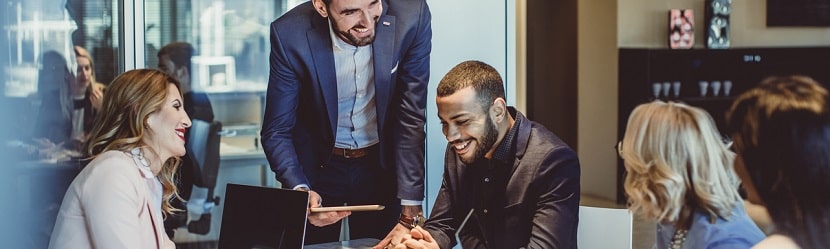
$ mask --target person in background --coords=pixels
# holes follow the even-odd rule
[[[184,42],[172,42],[162,47],[157,54],[158,60],[158,69],[177,79],[181,84],[181,88],[185,103],[185,110],[192,119],[198,119],[211,123],[214,119],[214,114],[211,103],[206,93],[193,91],[192,72],[192,65],[191,60],[196,51],[191,44]]]
[[[172,42],[162,47],[157,53],[158,61],[158,69],[177,79],[180,83],[184,104],[184,109],[191,119],[204,121],[210,123],[214,121],[214,115],[212,105],[206,93],[192,91],[192,67],[191,60],[196,51],[191,44],[184,42]],[[182,162],[178,172],[179,178],[176,182],[180,197],[189,202],[193,191],[208,191],[204,188],[194,187],[195,177],[194,169],[196,160],[189,154],[182,156]],[[197,205],[192,208],[188,208],[188,213],[192,213],[194,217],[198,217],[194,224],[201,224],[188,230],[200,234],[205,234],[209,232],[210,216],[210,209]],[[165,221],[165,226],[168,236],[173,237],[175,229],[187,224],[188,217],[187,213],[177,213]],[[171,202],[178,209],[186,209],[186,204],[177,198]],[[198,202],[204,204],[205,200],[194,200],[194,204]],[[184,135],[189,139],[189,132]]]
[[[175,211],[169,201],[176,196],[175,173],[179,164],[179,157],[185,154],[184,132],[190,125],[190,120],[184,110],[178,81],[160,71],[148,69],[139,69],[126,72],[116,77],[105,94],[100,115],[93,129],[86,150],[93,159],[73,181],[65,194],[51,238],[49,248],[175,248],[173,242],[164,234],[163,217]]]
[[[411,230],[399,241],[386,239],[374,248],[451,248],[458,242],[465,248],[577,248],[576,242],[580,193],[580,166],[576,153],[553,133],[541,125],[530,120],[514,108],[506,105],[503,82],[496,68],[479,61],[465,61],[452,68],[439,83],[436,101],[443,132],[449,143],[446,150],[443,181],[429,219],[423,224],[406,224]],[[461,241],[456,242],[456,233]]]
[[[749,201],[765,206],[774,224],[773,234],[754,247],[779,249],[800,248],[830,248],[830,195],[827,191],[830,187],[830,98],[826,89],[813,79],[804,76],[769,77],[758,85],[737,97],[727,114],[727,129],[735,144],[735,150],[744,162],[736,167],[744,181]]]
[[[278,180],[286,188],[310,191],[310,207],[374,204],[385,205],[382,211],[354,213],[349,219],[350,238],[383,238],[393,229],[405,231],[404,227],[397,224],[398,219],[419,219],[423,217],[421,205],[424,197],[425,115],[431,44],[431,15],[425,0],[313,0],[299,5],[280,17],[271,24],[270,71],[261,137],[267,159]],[[337,241],[340,235],[340,221],[351,212],[319,212],[309,214],[305,244],[312,244]]]
[[[59,84],[58,89],[43,93],[41,109],[38,113],[36,136],[36,141],[42,149],[49,149],[62,146],[66,149],[73,151],[80,152],[88,138],[89,133],[93,125],[95,118],[101,106],[101,99],[106,86],[95,81],[94,63],[90,54],[83,47],[75,46],[76,72],[74,78],[67,81],[56,82],[52,84]]]
[[[101,110],[101,106],[103,94],[107,86],[101,83],[96,80],[94,62],[90,53],[82,47],[78,46],[74,46],[74,49],[76,57],[76,81],[77,87],[74,91],[78,91],[79,89],[83,89],[88,92],[88,98],[93,110],[97,111]]]
[[[619,154],[624,161],[626,173],[624,188],[629,200],[629,209],[634,213],[657,222],[656,248],[749,248],[766,237],[745,212],[742,200],[738,192],[739,180],[733,169],[734,153],[729,150],[729,144],[724,144],[710,115],[702,109],[679,103],[655,101],[637,106],[630,115],[623,140],[617,146]]]

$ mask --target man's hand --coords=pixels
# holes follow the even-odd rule
[[[389,248],[394,248],[405,240],[410,239],[410,230],[400,224],[396,224],[396,225],[384,239],[374,247],[374,249]],[[422,214],[422,207],[419,205],[414,206],[404,205],[402,208],[402,214],[407,216],[412,217]]]
[[[310,223],[316,226],[321,227],[333,224],[346,217],[352,213],[349,211],[331,211],[329,212],[314,212],[309,214],[308,219]]]
[[[411,238],[403,242],[404,248],[423,249],[439,249],[439,246],[429,232],[419,226],[413,229],[410,233]]]
[[[316,226],[321,227],[333,224],[346,217],[350,215],[352,211],[342,211],[320,212],[309,212],[308,219],[311,224]],[[320,207],[322,202],[320,195],[314,191],[309,190],[309,208],[316,207]]]
[[[400,224],[396,224],[387,236],[375,246],[372,248],[377,249],[390,248],[394,248],[399,245],[404,241],[410,238],[410,230]]]

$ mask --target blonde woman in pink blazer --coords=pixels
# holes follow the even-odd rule
[[[51,238],[49,248],[175,248],[174,243],[166,236],[163,225],[163,218],[175,211],[168,202],[177,195],[173,178],[179,163],[179,157],[185,154],[184,133],[191,123],[184,110],[178,81],[159,71],[147,69],[128,71],[117,77],[109,87],[103,99],[103,105],[87,145],[87,152],[94,158],[73,181],[66,193]]]

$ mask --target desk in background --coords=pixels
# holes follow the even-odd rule
[[[261,150],[249,150],[247,151],[237,151],[220,153],[220,176],[224,173],[231,173],[238,168],[255,166],[259,168],[257,178],[259,181],[259,185],[264,186],[279,187],[279,183],[275,179],[274,173],[270,169],[268,162],[263,151]]]

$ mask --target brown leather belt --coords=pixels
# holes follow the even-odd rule
[[[336,147],[332,149],[332,154],[338,156],[349,159],[356,158],[360,158],[370,154],[371,150],[376,146],[374,145],[368,147],[355,149],[337,148]]]

